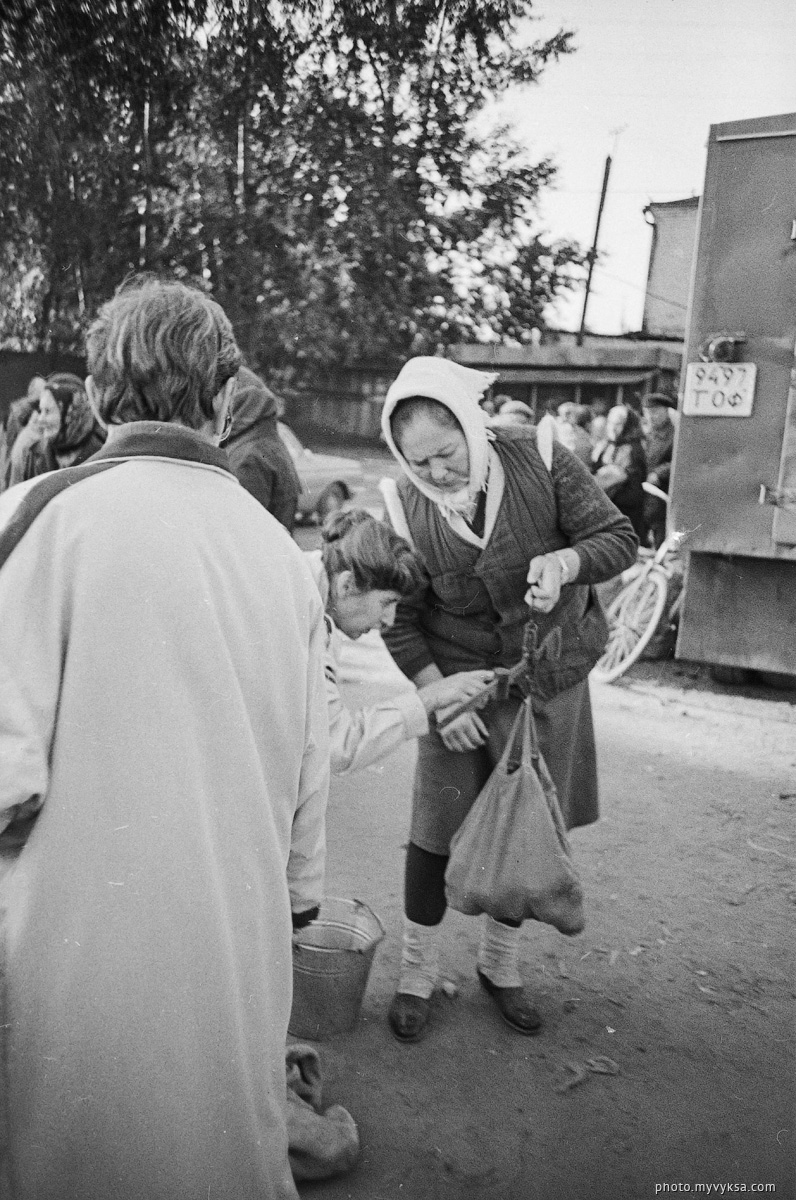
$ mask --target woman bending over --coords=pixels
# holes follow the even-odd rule
[[[362,769],[395,750],[403,741],[428,734],[430,717],[474,695],[493,679],[493,671],[482,669],[460,672],[435,681],[415,691],[401,693],[387,701],[355,711],[346,708],[340,695],[337,677],[341,633],[354,640],[372,630],[387,631],[394,622],[397,603],[424,588],[426,581],[421,561],[411,547],[387,525],[373,518],[364,510],[333,513],[324,524],[322,549],[306,555],[325,606],[327,629],[326,678],[329,713],[332,772],[339,774]]]

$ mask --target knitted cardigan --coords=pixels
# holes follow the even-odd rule
[[[621,515],[580,461],[560,444],[555,444],[550,472],[538,454],[535,430],[519,427],[498,430],[494,444],[505,473],[504,493],[493,532],[484,549],[464,541],[450,527],[435,505],[404,476],[397,485],[412,537],[426,564],[427,585],[413,597],[399,604],[395,623],[384,639],[399,667],[412,679],[423,667],[435,663],[445,676],[461,670],[513,665],[521,657],[524,626],[532,615],[524,599],[531,558],[570,546],[577,550],[581,564],[577,582],[564,588],[551,614],[533,613],[540,641],[555,627],[561,630],[561,654],[557,660],[539,663],[532,691],[541,700],[547,699],[583,680],[602,653],[607,637],[607,623],[591,585],[612,578],[634,562],[638,543],[629,521]]]

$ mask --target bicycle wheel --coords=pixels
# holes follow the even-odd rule
[[[654,634],[665,608],[667,597],[667,579],[663,571],[653,570],[634,580],[623,589],[608,608],[609,638],[604,653],[593,669],[592,677],[599,682],[612,682],[624,673],[641,655]]]

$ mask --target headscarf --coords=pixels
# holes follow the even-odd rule
[[[636,441],[640,442],[643,437],[643,431],[640,418],[634,410],[627,405],[623,404],[614,407],[623,409],[625,416],[625,420],[615,442],[616,447],[623,445]]]
[[[485,486],[489,471],[489,443],[495,437],[486,427],[488,416],[478,403],[484,393],[497,379],[499,375],[475,370],[443,358],[431,356],[420,356],[408,360],[388,390],[382,413],[382,428],[387,445],[405,473],[417,489],[444,510],[461,513],[471,509],[479,493]],[[438,401],[451,411],[464,433],[469,454],[470,476],[467,486],[452,494],[420,479],[403,456],[392,435],[390,418],[399,401],[411,397],[423,397]]]
[[[95,426],[95,417],[82,382],[75,376],[64,374],[50,377],[45,386],[51,394],[61,413],[61,425],[51,443],[54,450],[59,453],[66,452],[79,448],[91,434]]]

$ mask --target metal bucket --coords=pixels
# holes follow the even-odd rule
[[[323,902],[319,918],[293,935],[293,1002],[289,1028],[290,1034],[296,1037],[320,1040],[352,1029],[360,1010],[375,951],[385,932],[379,918],[361,901],[327,897]]]

